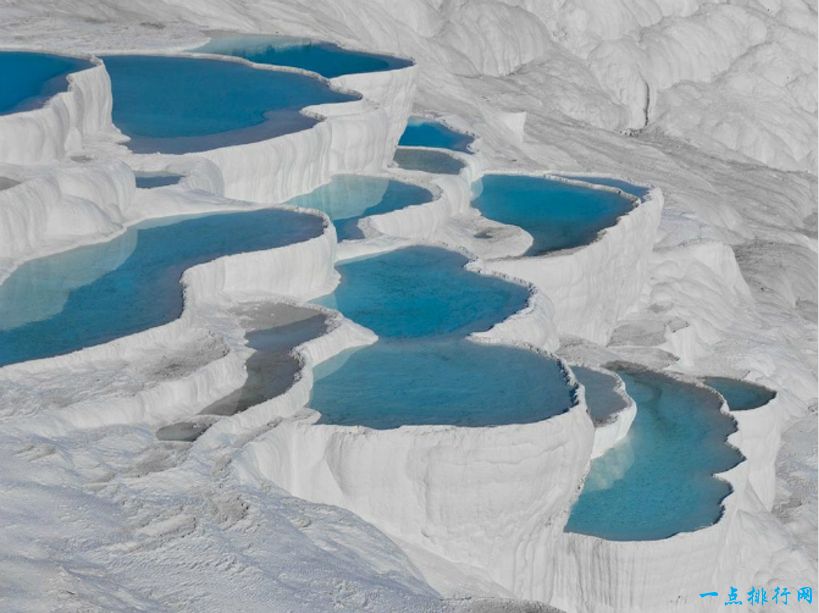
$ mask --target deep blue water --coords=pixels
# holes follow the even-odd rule
[[[717,521],[722,511],[721,500],[730,493],[730,485],[711,475],[727,470],[742,460],[741,454],[726,443],[726,437],[736,430],[733,420],[719,411],[720,399],[707,391],[654,372],[617,368],[616,372],[623,378],[627,391],[637,404],[637,415],[629,433],[624,440],[592,462],[591,469],[579,498],[572,509],[566,530],[614,540],[655,540],[708,526]]]
[[[362,425],[378,429],[394,428],[403,425],[440,424],[474,427],[536,422],[566,411],[572,404],[571,394],[555,361],[530,351],[510,347],[485,345],[464,340],[380,341],[372,346],[346,352],[318,366],[310,406],[323,414],[319,422],[341,425]]]
[[[623,180],[608,177],[588,176],[573,176],[565,175],[570,179],[582,181],[593,184],[615,188],[632,195],[639,199],[643,199],[650,191],[649,188],[633,184]]]
[[[725,399],[730,409],[734,411],[740,411],[758,408],[770,402],[776,396],[776,392],[755,384],[745,381],[722,377],[705,377],[704,382],[709,386],[717,390]]]
[[[160,56],[117,55],[103,57],[112,82],[114,123],[129,137],[128,147],[136,153],[185,153],[262,140],[312,127],[318,121],[300,113],[300,109],[313,104],[348,101],[355,97],[334,91],[325,83],[315,78],[293,73],[253,68],[237,62],[212,59]]]
[[[178,184],[183,177],[183,175],[168,173],[135,173],[136,188],[150,189]]]
[[[398,144],[404,146],[443,148],[466,153],[470,153],[470,145],[475,140],[472,136],[453,130],[442,123],[434,120],[415,117],[410,117],[405,130],[400,139]]]
[[[18,51],[0,51],[0,75],[2,75],[2,87],[0,87],[0,115],[27,110],[41,106],[53,95],[66,90],[68,86],[66,75],[93,66],[90,62],[82,59],[41,53]]]
[[[292,199],[291,204],[324,212],[333,220],[339,240],[364,238],[356,223],[362,218],[385,213],[432,200],[433,196],[429,191],[419,186],[383,178],[352,175],[341,175],[333,178],[331,182],[306,195]]]
[[[193,51],[241,57],[256,63],[294,67],[315,72],[327,78],[331,78],[347,74],[385,71],[409,66],[412,62],[400,58],[345,49],[335,44],[281,36],[247,35],[216,38]]]
[[[454,334],[463,335],[487,329],[523,308],[528,303],[529,291],[525,287],[465,270],[467,258],[457,253],[434,247],[410,247],[386,253],[340,263],[337,268],[341,275],[340,284],[333,293],[316,301],[325,306],[338,310],[352,320],[373,330],[379,337],[412,338]]]
[[[180,278],[185,269],[224,255],[265,249],[305,240],[320,234],[323,228],[322,220],[316,216],[278,210],[220,214],[142,224],[105,243],[87,246],[24,263],[0,287],[0,365],[62,354],[108,341],[171,321],[181,315],[183,300]]]
[[[615,224],[618,218],[634,208],[632,202],[618,194],[569,184],[559,180],[521,175],[508,175],[496,174],[484,176],[478,186],[480,192],[473,201],[473,205],[486,217],[502,223],[519,226],[533,236],[534,241],[526,255],[538,255],[554,251],[581,246],[594,241],[600,231]]]
[[[626,407],[626,402],[616,391],[618,383],[614,376],[593,369],[580,366],[572,366],[571,368],[579,382],[584,385],[588,410],[595,424],[602,424],[607,422],[617,413]]]
[[[400,168],[437,174],[450,174],[455,175],[459,173],[464,166],[462,162],[454,157],[444,152],[421,149],[415,149],[399,147],[397,148],[393,159]]]

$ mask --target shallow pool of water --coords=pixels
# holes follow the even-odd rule
[[[372,346],[346,352],[318,366],[315,371],[316,378],[309,406],[323,414],[319,423],[343,425],[361,425],[378,429],[396,428],[402,425],[439,424],[473,427],[536,422],[565,411],[572,405],[571,392],[555,360],[523,349],[477,343],[462,340],[380,341]]]
[[[570,184],[560,180],[521,175],[490,174],[484,176],[476,188],[479,192],[472,204],[487,218],[522,228],[533,237],[533,244],[526,254],[531,256],[585,245],[595,240],[601,230],[614,225],[619,217],[633,209],[632,201],[616,193]]]
[[[225,255],[271,248],[305,240],[321,234],[324,222],[316,216],[281,210],[262,210],[250,212],[217,214],[191,218],[148,222],[132,228],[113,240],[30,261],[18,268],[0,287],[0,365],[57,355],[105,342],[171,321],[181,315],[183,300],[180,277],[187,268]]]
[[[763,406],[775,398],[776,392],[755,384],[745,381],[723,377],[704,377],[705,384],[717,390],[725,399],[730,409],[734,411],[740,411],[754,409]]]
[[[275,307],[287,320],[283,323],[277,323],[269,327],[250,331],[246,335],[248,345],[255,351],[246,361],[247,378],[242,387],[212,404],[203,410],[202,414],[232,415],[278,396],[291,387],[301,369],[301,362],[291,353],[295,347],[325,333],[327,328],[326,316],[311,309],[279,305]]]
[[[318,120],[302,114],[301,109],[309,105],[353,100],[355,96],[335,91],[319,79],[286,71],[256,69],[239,62],[200,58],[143,55],[112,55],[103,58],[111,79],[113,98],[113,121],[131,139],[126,145],[136,153],[184,153],[262,140],[312,127]]]
[[[456,175],[465,167],[464,163],[452,156],[446,153],[432,150],[397,147],[394,157],[394,160],[399,167],[406,170],[419,171],[436,174],[445,174]]]
[[[0,115],[28,110],[42,106],[52,96],[68,88],[67,74],[92,67],[91,62],[78,58],[43,53],[20,51],[0,51],[0,75],[2,75],[2,87],[0,87]]]
[[[487,329],[525,307],[529,298],[529,289],[501,279],[468,271],[464,267],[468,259],[457,253],[434,247],[411,247],[337,264],[342,279],[334,293],[317,300],[319,304],[338,310],[353,321],[369,328],[381,337],[408,338],[436,335],[463,335]]]
[[[410,146],[440,148],[463,152],[470,153],[470,146],[474,140],[472,136],[454,130],[439,121],[418,117],[410,117],[405,130],[399,141],[399,145]]]
[[[334,222],[339,240],[364,238],[357,224],[361,218],[385,213],[433,200],[433,195],[427,190],[418,186],[385,178],[354,175],[341,175],[333,178],[331,182],[303,196],[298,197],[290,201],[292,205],[319,210],[327,214]]]
[[[347,74],[385,71],[410,66],[411,62],[401,58],[346,49],[332,43],[275,35],[239,35],[217,37],[193,51],[203,53],[210,53],[240,57],[256,63],[293,67],[315,72],[327,78],[331,78]]]
[[[704,389],[654,372],[616,367],[616,372],[623,378],[628,393],[637,403],[637,414],[629,433],[621,442],[592,462],[591,469],[579,498],[571,511],[566,531],[592,535],[611,540],[655,540],[713,525],[723,512],[721,502],[731,491],[729,484],[712,476],[736,465],[742,458],[740,452],[727,444],[726,437],[735,431],[734,420],[720,412],[720,398]]]
[[[572,370],[579,382],[584,385],[588,411],[595,425],[604,424],[612,420],[615,415],[627,406],[625,399],[617,391],[618,381],[614,376],[594,369],[580,366],[571,366]]]
[[[136,172],[135,177],[136,187],[143,189],[150,189],[178,184],[184,175],[169,173],[148,173]]]

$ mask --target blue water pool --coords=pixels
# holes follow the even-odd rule
[[[472,204],[487,218],[503,223],[521,227],[533,237],[534,241],[526,255],[538,255],[553,251],[581,246],[594,241],[601,230],[615,224],[618,218],[634,208],[632,201],[614,192],[592,189],[558,180],[532,176],[495,174],[484,176],[475,189],[479,191]]]
[[[66,90],[68,86],[66,75],[93,66],[89,61],[77,58],[42,53],[18,51],[0,51],[0,75],[2,75],[2,87],[0,87],[0,115],[28,110],[42,106],[46,100],[55,94]]]
[[[146,223],[130,229],[119,237],[106,243],[87,246],[24,263],[0,287],[0,365],[57,355],[104,342],[171,321],[180,315],[183,305],[181,274],[189,267],[225,255],[271,248],[305,240],[321,234],[324,222],[317,216],[279,210],[250,211]]]
[[[201,58],[160,56],[117,55],[104,57],[104,61],[112,82],[114,123],[129,137],[128,147],[136,153],[183,153],[262,140],[312,127],[318,120],[302,114],[300,110],[308,105],[352,100],[355,96],[334,91],[325,83],[315,78],[283,71],[256,69],[238,62]]]
[[[475,140],[472,136],[453,130],[442,123],[434,120],[416,117],[411,117],[408,122],[406,128],[399,141],[399,145],[450,149],[470,154],[470,145]]]
[[[432,200],[434,196],[427,190],[415,185],[383,178],[352,175],[335,176],[331,182],[306,195],[293,199],[291,204],[324,212],[332,219],[340,240],[347,239],[364,238],[357,225],[358,220],[364,217],[385,213]]]
[[[596,425],[607,423],[619,412],[627,406],[625,399],[617,392],[618,381],[615,376],[590,368],[579,366],[572,366],[571,368],[577,379],[584,387],[589,414]]]
[[[571,511],[566,531],[592,535],[611,540],[657,540],[710,525],[718,520],[722,511],[721,501],[730,493],[730,485],[712,476],[734,466],[743,458],[738,451],[726,443],[726,437],[736,430],[733,420],[719,411],[719,398],[705,389],[653,372],[620,367],[614,370],[624,379],[627,391],[637,404],[636,418],[626,438],[593,462],[582,492]]]
[[[510,347],[486,345],[465,340],[381,341],[372,346],[346,352],[318,366],[310,406],[322,414],[319,424],[360,425],[378,429],[394,428],[403,425],[438,424],[474,427],[536,422],[565,411],[572,405],[572,396],[556,361],[532,352]]]
[[[634,196],[639,199],[643,199],[650,192],[649,188],[633,184],[623,180],[608,177],[588,176],[575,176],[565,175],[567,178],[597,185],[612,187],[621,190],[626,193]]]
[[[150,189],[178,184],[184,175],[169,173],[145,173],[137,172],[135,175],[136,187],[143,189]]]
[[[399,167],[406,170],[410,170],[419,171],[436,174],[445,174],[456,175],[465,167],[464,163],[452,156],[444,152],[422,149],[417,149],[401,147],[397,148],[394,156],[394,160]]]
[[[719,392],[725,399],[730,409],[734,411],[740,411],[754,409],[763,406],[775,398],[776,392],[755,384],[745,381],[723,377],[704,377],[704,382]]]
[[[327,78],[331,78],[347,74],[386,71],[409,66],[413,63],[404,59],[383,55],[345,49],[335,44],[298,38],[270,35],[243,35],[218,37],[194,51],[241,57],[256,63],[294,67],[315,72]]]
[[[435,335],[465,335],[475,331],[485,330],[523,308],[528,302],[529,292],[526,288],[500,279],[464,270],[467,258],[457,253],[434,247],[410,247],[378,255],[344,262],[336,266],[342,278],[335,292],[318,300],[320,304],[338,310],[354,321],[369,328],[381,337],[414,338]]]

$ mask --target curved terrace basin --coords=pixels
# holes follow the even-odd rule
[[[627,404],[625,400],[617,391],[618,382],[615,377],[597,370],[580,366],[571,366],[572,371],[579,382],[584,385],[588,411],[595,425],[604,424],[611,421],[617,413],[626,408]]]
[[[259,210],[144,223],[129,229],[122,235],[106,243],[87,246],[24,263],[0,286],[0,365],[57,355],[105,342],[171,321],[181,314],[183,306],[181,275],[187,268],[225,255],[272,248],[309,239],[323,233],[323,221],[317,216],[279,210]]]
[[[523,308],[528,303],[529,293],[527,288],[501,279],[467,271],[464,267],[468,260],[460,254],[435,247],[410,247],[390,252],[344,262],[336,265],[342,279],[335,292],[318,300],[319,304],[336,309],[352,320],[372,330],[381,337],[407,338],[453,334],[463,335],[487,329]]]
[[[281,304],[272,309],[275,325],[250,331],[246,335],[248,345],[255,350],[246,363],[247,379],[242,387],[204,409],[203,414],[232,415],[280,395],[291,387],[301,368],[301,362],[291,353],[295,347],[325,333],[327,328],[327,317],[315,310]]]
[[[148,173],[136,172],[135,177],[136,187],[143,189],[150,189],[178,184],[183,177],[183,175],[168,173]]]
[[[619,217],[629,212],[634,206],[632,201],[614,192],[573,185],[557,179],[520,175],[491,174],[484,176],[476,187],[480,190],[472,203],[485,217],[503,223],[520,227],[533,237],[533,244],[525,255],[531,256],[585,245],[594,241],[602,230],[615,224]]]
[[[364,238],[357,224],[360,219],[368,216],[381,214],[433,200],[433,194],[422,187],[385,178],[354,175],[341,175],[333,178],[331,182],[305,195],[295,198],[289,202],[293,205],[318,210],[327,214],[334,223],[339,240]]]
[[[474,140],[472,136],[453,130],[439,121],[417,117],[410,117],[398,144],[404,146],[412,146],[438,148],[470,153],[470,146]]]
[[[436,174],[447,174],[456,175],[465,167],[464,163],[449,154],[439,151],[398,147],[395,152],[394,159],[395,163],[401,168],[406,170],[419,171]]]
[[[203,46],[193,50],[197,52],[236,56],[257,63],[298,68],[314,72],[328,78],[349,74],[386,71],[410,66],[412,62],[401,58],[346,49],[332,43],[292,37],[269,35],[239,35],[216,37]]]
[[[378,342],[372,346],[346,352],[318,366],[310,406],[322,414],[319,423],[366,426],[377,429],[395,428],[404,425],[441,424],[473,427],[536,422],[566,411],[572,404],[572,394],[556,361],[531,351],[510,347],[477,343],[462,339],[454,341],[440,340]]]
[[[624,381],[628,392],[638,405],[636,417],[626,438],[593,462],[583,490],[571,511],[566,531],[591,535],[611,540],[653,540],[666,538],[680,532],[692,531],[715,523],[721,515],[723,498],[731,492],[729,484],[712,476],[735,466],[743,457],[725,439],[736,429],[733,420],[720,412],[721,402],[717,396],[701,388],[654,372],[621,367],[615,369]]]
[[[570,179],[603,186],[611,187],[618,189],[639,199],[643,199],[650,192],[650,188],[633,184],[623,180],[608,177],[586,176],[582,176],[560,175]]]
[[[705,384],[717,390],[725,399],[731,411],[740,411],[754,409],[763,406],[775,398],[776,392],[755,384],[745,381],[723,377],[704,377]]]
[[[301,109],[310,105],[348,101],[356,97],[331,90],[327,83],[305,75],[289,72],[253,68],[240,62],[203,58],[141,55],[116,55],[103,58],[112,82],[114,124],[132,139],[126,144],[133,151],[139,153],[186,153],[263,140],[306,129],[316,124],[318,120],[301,113]]]
[[[2,75],[2,87],[0,87],[0,115],[29,110],[42,106],[50,97],[68,88],[67,76],[70,73],[92,67],[92,63],[83,59],[43,53],[19,51],[0,51],[0,75]]]

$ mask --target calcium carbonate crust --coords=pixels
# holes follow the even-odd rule
[[[746,569],[759,569],[758,561],[737,564],[734,551],[765,518],[773,497],[773,438],[778,438],[776,403],[736,417],[739,430],[728,438],[748,459],[720,476],[732,485],[721,519],[712,527],[657,542],[621,543],[563,532],[569,509],[580,490],[591,458],[601,448],[578,385],[573,408],[543,422],[487,428],[409,426],[386,431],[315,424],[318,415],[308,408],[313,366],[345,349],[375,342],[372,332],[337,316],[327,334],[296,348],[304,368],[286,394],[216,423],[192,447],[188,463],[206,466],[213,450],[234,448],[230,470],[245,484],[273,483],[307,500],[344,506],[404,542],[421,547],[463,567],[474,567],[506,592],[578,611],[675,610],[696,605],[695,596],[705,586],[747,579]],[[192,182],[222,190],[218,195],[184,194],[184,186],[135,196],[130,172],[116,166],[107,185],[91,171],[56,170],[7,190],[33,206],[4,204],[1,212],[21,231],[3,256],[15,264],[66,245],[65,235],[36,233],[29,224],[61,219],[57,204],[74,197],[76,214],[88,222],[75,243],[101,240],[139,219],[188,211],[236,210],[310,191],[337,173],[378,171],[387,163],[409,114],[416,70],[412,68],[339,78],[338,85],[362,92],[363,100],[308,109],[326,118],[309,130],[266,141],[184,156],[124,156],[133,167],[152,169],[192,168]],[[99,405],[91,398],[36,423],[45,436],[120,423],[160,424],[185,417],[241,385],[245,377],[244,329],[230,310],[239,302],[265,300],[302,302],[331,291],[337,282],[335,231],[327,218],[322,236],[280,248],[225,257],[192,268],[184,273],[185,305],[181,318],[166,325],[67,355],[4,367],[0,374],[6,380],[29,377],[57,367],[69,370],[96,362],[123,361],[200,334],[216,335],[224,344],[224,355],[185,377],[157,382],[141,392]],[[552,331],[537,343],[550,348],[560,334],[572,333],[602,342],[640,293],[663,202],[661,191],[653,188],[648,197],[588,246],[547,256],[481,258],[476,269],[528,281],[538,288],[529,306],[534,316],[515,316],[476,338],[523,344],[549,313]],[[0,161],[48,164],[83,145],[91,134],[110,132],[110,85],[100,64],[69,77],[70,89],[26,117],[0,120]],[[470,208],[470,184],[481,172],[471,161],[458,176],[435,179],[439,192],[432,202],[362,221],[367,240],[420,242],[452,237],[444,227],[452,216],[480,217]],[[163,212],[158,207],[160,192],[172,205]],[[777,530],[767,531],[769,541],[783,540]],[[763,551],[776,549],[771,541],[760,546]],[[250,201],[245,206],[222,196]],[[577,385],[567,368],[568,384]]]

